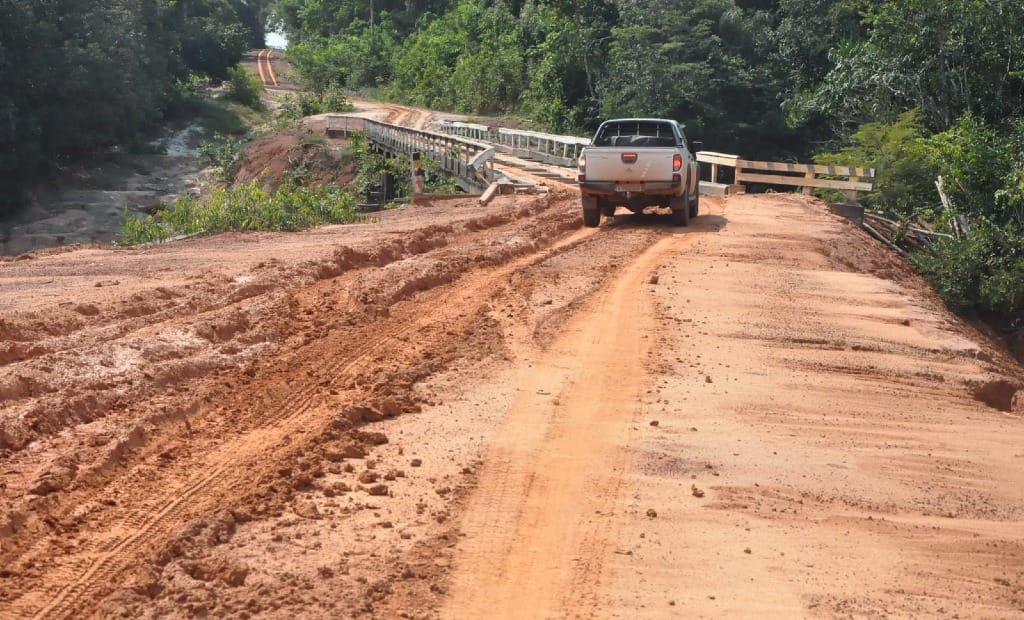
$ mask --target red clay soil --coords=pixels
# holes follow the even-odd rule
[[[305,185],[333,184],[344,187],[354,181],[357,171],[355,161],[339,161],[347,145],[347,140],[337,139],[328,140],[321,134],[304,128],[274,133],[259,138],[247,146],[239,162],[234,184],[239,185],[259,179],[265,187],[275,190],[287,176],[297,177]]]
[[[549,194],[500,196],[485,207],[470,197],[387,210],[362,223],[297,233],[227,234],[131,249],[94,246],[31,254],[0,262],[0,618],[358,618],[1024,617],[1024,401],[1019,364],[949,312],[904,262],[809,196],[775,195],[703,199],[701,215],[687,228],[672,228],[663,216],[619,214],[596,229],[581,229],[578,190],[551,180]],[[430,114],[391,107],[382,113],[426,125]]]

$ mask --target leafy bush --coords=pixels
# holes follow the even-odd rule
[[[263,189],[256,180],[236,188],[215,189],[207,201],[185,196],[179,198],[173,207],[139,218],[133,218],[126,211],[118,241],[121,245],[129,245],[163,241],[176,236],[229,231],[301,230],[324,224],[356,222],[362,218],[355,208],[355,200],[351,193],[335,186],[303,187],[287,182],[272,192]]]
[[[973,311],[1013,318],[1019,325],[1024,318],[1024,229],[1012,223],[1000,227],[986,218],[974,222],[971,235],[962,239],[941,239],[933,246],[932,251],[916,254],[914,259],[921,272],[926,276],[949,306],[956,311]]]
[[[281,99],[279,111],[277,115],[279,119],[296,120],[309,116],[326,113],[351,111],[353,107],[342,92],[338,89],[333,88],[322,93],[301,92],[297,98],[288,93]]]
[[[872,191],[865,194],[863,200],[867,206],[893,212],[908,218],[914,217],[923,209],[930,208],[938,199],[934,185],[938,170],[934,162],[933,150],[916,110],[911,110],[901,115],[895,123],[871,123],[863,125],[851,136],[852,145],[835,153],[821,154],[814,159],[817,163],[827,165],[841,165],[874,168],[877,174]]]
[[[240,139],[219,134],[214,134],[213,140],[201,142],[197,148],[200,164],[207,166],[213,166],[217,169],[216,176],[220,181],[227,182],[233,180],[238,162],[243,148],[243,143]]]
[[[252,74],[239,64],[228,69],[228,78],[226,92],[228,98],[254,109],[263,109],[262,96],[264,89],[263,84],[259,77]]]
[[[1019,323],[1024,315],[1024,118],[1000,125],[987,124],[976,114],[966,113],[949,129],[929,136],[915,110],[902,114],[895,123],[873,123],[862,125],[852,137],[853,144],[840,152],[817,157],[818,163],[855,165],[876,168],[875,189],[864,197],[866,205],[900,215],[906,221],[923,219],[943,230],[953,216],[965,216],[970,223],[971,233],[961,238],[940,239],[929,252],[915,254],[914,262],[952,309],[963,312],[976,312]],[[942,212],[934,182],[941,175],[944,189],[951,202],[951,212]]]

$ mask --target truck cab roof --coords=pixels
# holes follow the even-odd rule
[[[670,147],[686,144],[681,124],[673,120],[648,118],[624,118],[608,120],[602,123],[598,129],[592,141],[592,146],[647,146]]]

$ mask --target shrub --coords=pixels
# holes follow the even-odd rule
[[[893,212],[910,219],[923,208],[938,200],[934,184],[938,172],[934,163],[933,150],[928,143],[927,134],[915,109],[901,115],[894,124],[872,123],[862,125],[852,137],[852,145],[836,153],[819,155],[815,159],[816,163],[828,165],[841,165],[874,168],[877,174],[873,190],[864,195],[864,202],[867,206]]]
[[[335,186],[303,187],[287,182],[272,192],[263,189],[256,180],[236,188],[216,189],[206,202],[187,196],[180,197],[172,207],[158,211],[152,215],[133,219],[126,211],[118,242],[124,245],[163,241],[175,236],[230,231],[299,230],[330,223],[350,223],[362,219],[355,207],[355,200],[351,193]]]
[[[297,98],[288,93],[281,99],[279,111],[277,115],[279,119],[297,120],[307,116],[326,113],[351,111],[353,106],[339,89],[333,88],[323,93],[302,92]]]
[[[914,259],[922,274],[928,278],[950,308],[960,312],[971,311],[1003,316],[1021,322],[1024,318],[1024,229],[1014,223],[1000,226],[987,219],[979,219],[974,222],[971,235],[961,239],[942,239],[935,243],[931,251],[915,254]]]
[[[227,182],[233,180],[238,162],[243,148],[243,143],[240,139],[215,133],[213,139],[209,141],[204,141],[197,147],[199,162],[203,165],[217,168],[216,176],[220,181]]]
[[[252,74],[239,64],[228,69],[228,78],[226,91],[228,98],[239,102],[244,105],[257,110],[262,109],[263,84],[259,77]]]

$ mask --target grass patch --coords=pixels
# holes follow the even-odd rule
[[[272,192],[265,190],[255,180],[248,184],[233,188],[215,189],[208,200],[201,202],[195,198],[185,196],[178,199],[173,207],[142,217],[134,217],[126,211],[117,244],[129,246],[162,241],[179,236],[231,231],[291,231],[311,228],[319,225],[356,222],[362,219],[355,207],[355,197],[349,192],[335,186],[304,187],[287,182]]]
[[[265,119],[260,113],[235,102],[206,100],[197,102],[195,111],[199,121],[208,134],[237,135],[245,135],[251,127],[259,124]]]

